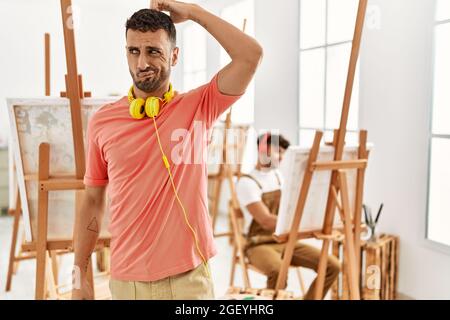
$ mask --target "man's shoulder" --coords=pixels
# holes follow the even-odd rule
[[[282,185],[283,181],[282,174],[278,168],[267,171],[262,171],[254,169],[247,174],[241,176],[240,180],[243,184],[248,185],[255,185],[262,189],[263,189],[263,186],[270,186],[276,184],[278,185],[278,180]]]
[[[121,108],[128,103],[128,101],[127,97],[121,97],[115,101],[105,104],[98,108],[95,114],[100,114],[106,112],[113,110],[111,109]]]
[[[108,116],[111,115],[111,112],[120,110],[124,108],[126,103],[127,103],[127,98],[125,97],[121,97],[121,98],[115,101],[108,103],[105,104],[101,106],[94,112],[90,118],[90,122],[94,122],[99,121]]]
[[[257,170],[255,169],[248,173],[241,176],[238,181],[238,186],[247,188],[250,187],[256,187],[259,189],[261,188],[257,177]]]

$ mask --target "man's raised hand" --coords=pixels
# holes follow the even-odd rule
[[[186,3],[178,1],[170,0],[151,0],[151,9],[162,11],[166,11],[170,13],[171,20],[175,23],[180,23],[190,19],[190,14],[191,4]]]

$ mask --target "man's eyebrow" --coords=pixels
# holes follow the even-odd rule
[[[139,48],[134,46],[128,46],[127,49],[131,51],[132,50],[139,50]]]
[[[149,50],[153,50],[161,52],[163,50],[161,48],[150,46],[146,46],[146,49]]]

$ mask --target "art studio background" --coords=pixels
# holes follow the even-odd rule
[[[375,211],[382,202],[385,206],[376,231],[399,237],[398,291],[404,297],[414,299],[450,299],[450,196],[450,168],[450,104],[450,0],[370,0],[368,8],[350,114],[348,142],[356,141],[356,129],[368,129],[368,140],[374,145],[366,175],[364,202]],[[233,107],[232,122],[249,124],[256,130],[278,130],[296,145],[311,146],[314,129],[325,130],[327,139],[331,140],[332,130],[338,126],[357,5],[356,0],[285,0],[275,8],[272,0],[203,0],[200,4],[239,27],[247,18],[247,33],[255,36],[264,48],[264,60],[244,98]],[[13,158],[8,153],[10,134],[6,98],[32,98],[44,96],[44,33],[51,33],[51,89],[54,96],[65,90],[64,77],[66,70],[59,1],[0,0],[0,40],[4,44],[0,59],[0,202],[3,211],[0,220],[0,299],[32,299],[34,295],[34,261],[20,262],[11,292],[4,292],[11,238],[12,218],[6,214],[14,195],[8,190],[12,180],[9,168]],[[124,95],[130,84],[124,49],[124,23],[131,13],[148,5],[148,1],[95,0],[74,0],[78,20],[77,33],[78,70],[83,74],[83,86],[97,97]],[[177,25],[182,57],[173,74],[174,87],[180,91],[186,91],[208,81],[227,61],[224,53],[207,33],[192,23]],[[227,238],[217,238],[219,253],[211,262],[217,296],[223,295],[227,289],[229,269],[231,265],[231,247]],[[228,228],[227,216],[228,188],[224,186],[219,207],[219,230]],[[251,155],[255,148],[249,141],[243,171],[251,170],[255,160]],[[71,260],[62,262],[60,276],[70,280]],[[255,286],[264,287],[265,277],[252,272]],[[290,274],[288,290],[299,290],[295,275]],[[313,280],[314,273],[304,270],[305,283]]]

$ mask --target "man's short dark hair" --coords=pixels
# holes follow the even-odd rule
[[[267,145],[271,145],[278,146],[283,149],[286,150],[289,148],[290,144],[290,142],[282,135],[269,134],[269,135],[267,138]],[[258,137],[257,142],[258,148],[262,139],[264,138],[266,134],[264,134]]]
[[[166,31],[171,42],[174,47],[176,46],[176,29],[174,24],[171,18],[166,14],[162,12],[156,10],[150,9],[141,9],[133,14],[126,22],[126,33],[129,29],[144,32],[149,32],[147,31],[155,32],[161,29]]]

